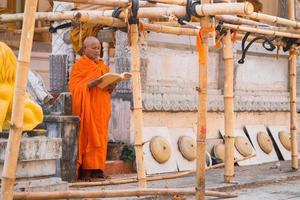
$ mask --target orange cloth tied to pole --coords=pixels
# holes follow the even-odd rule
[[[197,40],[196,44],[197,42],[198,56],[199,62],[200,64],[204,64],[207,63],[207,62],[206,57],[207,59],[206,53],[203,47],[202,43],[202,39],[204,35],[210,32],[213,32],[214,30],[214,28],[201,28],[197,36]]]
[[[100,59],[97,64],[84,55],[74,65],[70,75],[70,79],[69,88],[72,95],[72,111],[74,115],[80,116],[80,123],[78,139],[78,151],[77,170],[80,166],[84,169],[99,169],[104,170],[106,158],[108,137],[108,126],[111,113],[110,96],[109,92],[104,91],[97,87],[88,88],[88,83],[92,80],[94,80],[106,73],[109,72],[109,68]]]

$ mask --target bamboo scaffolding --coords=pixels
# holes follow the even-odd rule
[[[199,70],[198,74],[199,80],[198,78],[199,83],[198,88],[198,103],[197,124],[197,144],[196,175],[196,200],[205,200],[205,174],[206,152],[206,144],[207,112],[208,90],[208,62],[207,64],[208,56],[208,33],[204,33],[204,35],[200,39],[201,44],[203,48],[202,56],[204,60],[200,62],[200,57],[199,58]],[[202,28],[210,28],[209,17],[200,17],[200,24]],[[210,0],[201,0],[201,4],[208,4]],[[200,56],[200,51],[198,55]]]
[[[13,198],[14,182],[15,184],[17,162],[19,153],[20,142],[22,135],[23,122],[24,104],[26,93],[26,87],[28,78],[28,74],[30,61],[34,30],[35,22],[35,14],[37,7],[38,0],[33,0],[25,2],[25,15],[23,23],[20,45],[19,54],[17,64],[16,73],[16,77],[14,90],[13,103],[12,109],[11,126],[7,143],[4,165],[2,175],[1,200],[12,200]]]
[[[258,20],[263,21],[274,24],[278,24],[290,27],[299,28],[300,28],[300,23],[293,20],[282,18],[275,16],[271,16],[271,15],[254,12],[253,13],[249,15],[247,13],[246,17],[250,17],[250,18]],[[171,4],[181,5],[182,6],[186,6],[186,2],[188,1],[182,0],[152,0],[155,2],[165,3],[167,2]],[[216,3],[219,4],[221,3]]]
[[[164,196],[172,196],[180,194],[183,195],[195,195],[195,188],[174,188],[158,189],[152,188],[154,189],[147,189],[115,190],[111,190],[89,191],[68,191],[46,192],[16,192],[14,196],[14,200],[24,200],[24,199],[28,200],[65,199],[72,199],[93,198],[107,198],[118,197],[141,196],[157,195]],[[206,191],[205,194],[207,196],[211,196],[223,198],[233,198],[238,196],[231,193],[212,191]]]
[[[71,187],[94,186],[115,185],[120,184],[133,183],[137,182],[137,178],[135,177],[131,178],[121,179],[109,180],[108,180],[96,182],[83,182],[69,183],[70,188]],[[151,176],[146,178],[148,182],[149,181],[155,181],[160,180],[173,179],[186,176],[191,174],[195,173],[195,170],[189,170],[191,171],[186,171],[173,174],[162,175],[158,176]],[[221,167],[222,167],[226,164],[224,163],[220,163],[206,168],[205,170],[209,170],[214,169]],[[257,155],[255,154],[249,156],[238,159],[235,159],[234,162],[235,163],[242,161],[247,160]]]
[[[233,81],[234,69],[233,58],[233,54],[231,36],[230,29],[223,38],[223,50],[224,68],[225,72],[224,73],[224,108],[225,130],[225,157],[224,180],[226,182],[233,182],[234,176],[234,154],[233,156],[234,150],[234,104]]]
[[[297,51],[293,49],[290,53],[289,65],[290,71],[289,69],[290,79],[290,123],[291,143],[291,161],[292,169],[294,170],[298,170],[298,155],[297,136],[297,102],[296,104],[297,98],[296,93],[296,89],[297,69],[296,71],[297,65]],[[288,3],[288,15],[290,20],[295,20],[295,4],[294,0],[289,0]]]
[[[253,11],[253,5],[247,2],[245,3],[227,3],[198,5],[195,7],[196,11],[199,16],[205,16],[225,14],[226,15],[234,14],[239,15],[251,14]],[[40,12],[36,14],[36,20],[49,20],[54,21],[67,20],[80,19],[78,18],[88,19],[92,18],[96,20],[100,19],[104,16],[105,17],[111,17],[114,10],[106,10],[104,11],[74,11],[52,12]],[[186,15],[186,8],[182,6],[175,6],[171,7],[158,7],[140,8],[138,14],[138,18],[152,18],[156,19],[157,18],[164,17],[175,16],[179,18]],[[19,21],[23,19],[23,13],[16,14],[4,14],[0,15],[0,22],[8,22]],[[123,19],[127,16],[123,10],[118,17]]]
[[[137,166],[138,178],[138,183],[140,188],[146,188],[147,186],[143,151],[143,131],[144,125],[143,121],[142,100],[141,84],[140,69],[140,58],[138,41],[139,39],[139,33],[137,24],[130,25],[129,34],[131,45],[131,60],[132,72],[133,104],[134,127],[135,141],[136,162]]]

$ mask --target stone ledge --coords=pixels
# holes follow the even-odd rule
[[[16,178],[27,178],[38,177],[55,175],[56,173],[56,160],[43,160],[39,161],[21,162],[18,163],[16,173]],[[3,168],[3,164],[0,164],[0,174],[2,174]]]
[[[57,191],[67,191],[68,189],[68,183],[61,180],[61,178],[55,177],[50,177],[52,178],[47,178],[32,180],[20,180],[15,183],[15,191],[22,192],[30,192]]]
[[[23,138],[21,139],[20,150],[19,154],[18,161],[28,161],[43,160],[47,160],[60,159],[62,154],[62,140],[59,138],[50,138],[41,136],[39,137],[27,138]],[[7,140],[3,139],[0,139],[0,163],[3,163],[5,159],[5,149],[6,151]]]
[[[143,109],[146,111],[154,111],[183,112],[192,112],[197,111],[198,97],[194,94],[172,94],[164,93],[166,94],[156,93],[143,93]],[[235,111],[289,111],[289,97],[284,93],[281,97],[280,95],[267,93],[266,95],[256,96],[258,95],[242,95],[236,94],[234,101],[234,107]],[[224,111],[224,104],[223,95],[208,94],[208,111],[213,111],[215,112],[220,111]],[[298,101],[298,108],[300,105]]]

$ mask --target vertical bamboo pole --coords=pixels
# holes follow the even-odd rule
[[[225,72],[224,73],[224,108],[225,130],[225,157],[224,180],[226,182],[232,182],[234,178],[234,154],[233,156],[234,148],[234,103],[233,82],[233,78],[234,70],[233,59],[232,44],[230,30],[229,29],[226,35],[223,39],[223,55]]]
[[[138,28],[137,24],[132,24],[129,31],[130,35],[131,43],[131,57],[132,75],[133,99],[134,111],[133,109],[134,122],[135,144],[136,160],[138,176],[138,183],[140,188],[147,188],[145,169],[143,151],[143,124],[142,101],[141,87],[140,66],[140,62],[139,47],[138,43],[139,35]]]
[[[27,0],[25,4],[25,13],[23,23],[20,45],[18,61],[17,62],[16,77],[13,102],[11,123],[12,123],[7,144],[4,166],[2,174],[2,180],[1,197],[0,199],[5,200],[13,200],[13,194],[16,170],[19,151],[20,142],[22,134],[23,120],[24,107],[24,103],[26,92],[26,88],[28,77],[29,66],[31,54],[32,45],[34,29],[35,21],[35,14],[37,7],[38,0]]]
[[[296,73],[297,75],[296,68],[296,63],[297,57],[296,53],[292,51],[289,61],[290,84],[290,123],[291,143],[291,161],[292,169],[294,170],[298,170],[298,155],[297,136],[297,113],[296,92]],[[289,0],[288,3],[288,16],[290,20],[295,20],[295,1],[293,0]]]
[[[197,128],[197,151],[196,174],[196,200],[205,200],[205,178],[206,148],[206,140],[207,118],[207,111],[208,89],[208,61],[207,63],[208,57],[208,33],[205,33],[203,37],[201,42],[204,50],[203,55],[204,60],[199,65],[199,76],[198,105]],[[200,17],[200,24],[202,28],[210,28],[209,17]],[[209,0],[201,0],[201,4],[209,3]]]

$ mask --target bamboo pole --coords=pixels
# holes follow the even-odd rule
[[[109,180],[108,180],[96,182],[83,182],[69,183],[69,187],[95,186],[114,185],[120,184],[133,183],[137,182],[137,178],[135,177],[131,178],[121,179]],[[149,181],[155,181],[160,180],[173,179],[186,176],[191,174],[195,173],[195,170],[189,170],[191,171],[186,171],[173,174],[162,175],[158,176],[151,176],[146,178],[148,182]],[[251,158],[256,156],[256,154],[252,154],[252,155],[234,160],[234,164],[235,163],[242,161],[247,160]],[[222,167],[226,164],[223,163],[219,163],[219,164],[214,165],[206,168],[205,170],[210,170]]]
[[[180,194],[183,195],[195,195],[195,188],[164,188],[160,189],[152,188],[150,189],[138,189],[116,190],[80,191],[67,191],[45,192],[16,192],[14,196],[14,200],[31,200],[66,199],[71,199],[94,198],[106,198],[118,197],[141,196],[150,196],[148,195],[172,196]],[[223,198],[233,198],[238,196],[231,193],[224,192],[210,191],[206,191],[205,194],[207,196],[211,196]]]
[[[226,182],[233,182],[234,176],[234,154],[233,156],[234,150],[234,103],[233,82],[234,70],[232,46],[231,35],[230,30],[228,30],[226,36],[223,37],[223,50],[224,68],[225,72],[224,73],[224,108],[225,130],[225,157],[224,180]]]
[[[225,22],[239,24],[245,25],[258,26],[264,26],[273,27],[273,26],[266,24],[265,24],[255,21],[243,18],[231,15],[216,15],[215,18],[219,20],[221,20]]]
[[[290,71],[289,69],[290,77],[290,123],[291,143],[291,161],[292,169],[296,171],[297,169],[298,171],[298,155],[297,136],[297,105],[296,100],[297,102],[296,91],[296,82],[297,76],[296,78],[297,72],[296,68],[297,66],[297,52],[296,50],[292,50],[290,54],[289,65]],[[288,3],[288,15],[290,20],[295,20],[295,4],[294,0],[289,0]]]
[[[56,0],[54,1],[65,2],[77,3],[88,4],[104,6],[108,6],[119,7],[125,8],[129,6],[129,1],[127,0]],[[154,3],[146,1],[139,1],[139,6],[142,7],[159,7],[170,6],[166,4]]]
[[[25,2],[25,15],[22,30],[19,53],[17,64],[16,73],[16,77],[14,91],[12,111],[11,124],[12,124],[10,129],[9,136],[6,149],[4,165],[2,175],[1,200],[12,200],[13,198],[14,182],[15,184],[17,162],[19,153],[20,142],[22,134],[23,122],[24,104],[26,93],[26,89],[31,53],[33,37],[35,21],[35,14],[37,7],[38,0],[33,0]]]
[[[231,15],[229,14],[238,15],[245,15],[253,13],[253,7],[251,3],[246,2],[244,3],[226,3],[198,5],[195,8],[196,13],[200,16],[221,15]],[[49,20],[53,21],[66,20],[71,20],[79,18],[85,18],[90,19],[92,18],[96,20],[102,17],[111,17],[114,10],[105,10],[101,11],[72,11],[50,12],[40,12],[36,14],[36,20]],[[186,7],[182,6],[173,6],[171,7],[150,7],[140,8],[138,14],[138,18],[149,18],[155,19],[161,17],[175,16],[179,18],[186,15]],[[9,22],[18,21],[23,19],[23,14],[19,13],[17,14],[4,14],[0,15],[0,22]],[[119,17],[123,19],[126,17],[126,12],[122,11],[119,16]]]
[[[157,24],[150,24],[144,23],[144,26],[145,30],[150,31],[156,32],[158,33],[162,33],[178,35],[182,35],[195,36],[198,34],[198,30],[196,29],[187,28],[175,27],[165,26]]]
[[[132,77],[133,99],[133,110],[134,122],[135,144],[136,160],[138,176],[138,183],[140,188],[146,188],[147,186],[143,151],[143,141],[144,143],[143,134],[143,130],[144,126],[143,122],[142,99],[141,85],[140,68],[140,57],[138,41],[139,39],[139,33],[137,24],[130,25],[129,34],[131,45],[131,55]]]
[[[242,31],[254,33],[266,35],[273,36],[287,37],[292,38],[300,38],[300,34],[295,33],[291,33],[279,31],[263,29],[246,26],[240,25],[236,25],[224,23],[222,26],[229,29],[239,30]]]
[[[182,6],[186,6],[186,0],[152,0],[150,1],[158,3],[173,4]]]
[[[205,59],[201,61],[199,56],[199,72],[198,99],[198,105],[197,128],[197,150],[196,171],[196,200],[205,200],[205,174],[206,152],[206,145],[207,111],[208,89],[208,61],[207,63],[208,57],[208,33],[205,33],[200,39],[201,44],[203,48],[203,52],[202,58]],[[209,17],[200,17],[200,24],[203,29],[210,28]],[[210,0],[201,0],[201,4],[208,4]],[[200,49],[198,49],[199,55],[200,57]]]
[[[297,136],[297,112],[296,93],[296,76],[297,72],[296,71],[296,66],[297,54],[296,52],[290,54],[289,66],[290,70],[289,69],[290,77],[290,122],[291,142],[291,161],[292,169],[294,170],[298,170],[298,155]]]
[[[273,24],[278,24],[283,25],[289,27],[296,28],[300,28],[300,24],[299,22],[275,16],[265,14],[253,12],[252,14],[248,15],[246,15],[247,17],[261,21],[267,22]]]

